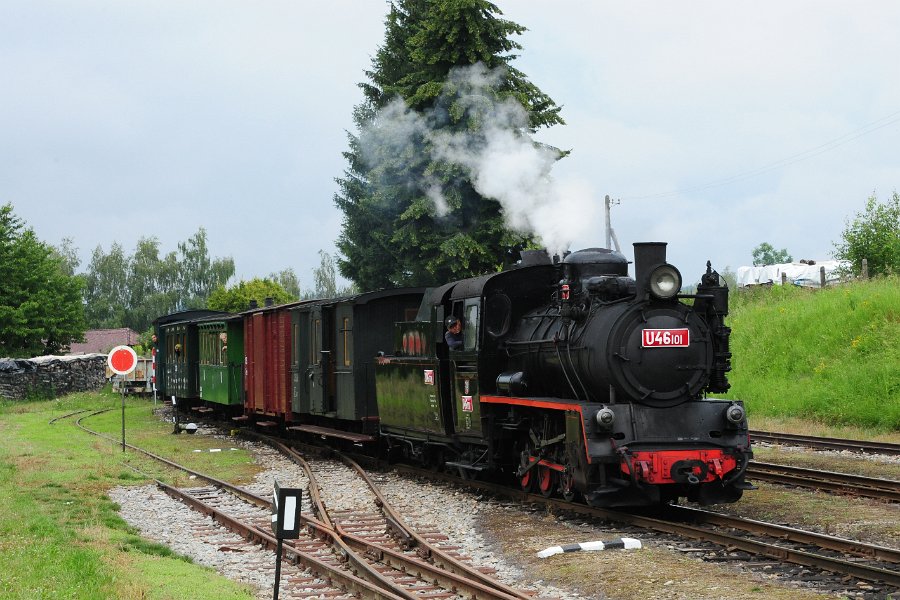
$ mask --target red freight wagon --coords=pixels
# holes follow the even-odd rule
[[[287,309],[301,303],[295,303],[276,306],[268,306],[243,313],[244,318],[245,370],[244,376],[245,388],[245,415],[263,415],[282,418],[286,423],[292,420],[291,355],[291,316]]]

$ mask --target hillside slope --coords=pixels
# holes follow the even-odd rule
[[[900,431],[900,278],[892,277],[819,290],[782,286],[731,293],[731,313],[726,323],[732,328],[733,369],[729,377],[733,387],[726,396],[745,401],[751,421],[754,415],[806,418],[832,424],[853,425]]]

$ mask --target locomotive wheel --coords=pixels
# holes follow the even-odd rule
[[[536,478],[532,469],[528,471],[523,475],[519,479],[520,486],[522,490],[526,492],[530,492],[533,490]]]
[[[547,497],[551,496],[553,494],[556,482],[555,472],[550,468],[541,465],[537,467],[538,472],[537,477],[538,488],[542,496]]]

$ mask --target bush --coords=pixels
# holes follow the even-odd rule
[[[868,271],[872,275],[900,274],[900,195],[895,191],[890,200],[883,204],[878,202],[874,193],[867,201],[865,211],[857,214],[854,220],[847,224],[840,243],[836,243],[834,255],[836,259],[849,261],[855,274],[861,273],[863,258],[868,260]]]

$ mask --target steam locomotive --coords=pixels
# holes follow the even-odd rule
[[[211,405],[233,406],[239,420],[301,436],[329,437],[474,478],[505,479],[529,491],[580,499],[594,506],[647,505],[685,498],[703,504],[735,502],[750,485],[743,476],[752,455],[745,411],[740,402],[705,396],[728,391],[729,351],[728,290],[709,263],[695,294],[683,295],[680,271],[666,261],[665,243],[635,243],[634,278],[628,276],[628,261],[622,254],[605,249],[580,250],[554,262],[544,252],[530,252],[512,269],[431,288],[382,291],[351,297],[255,308],[239,314],[181,313],[156,320],[160,343],[159,380],[163,393],[189,398],[195,410],[209,410]],[[451,319],[463,322],[463,345],[451,350],[444,339],[444,324]],[[212,400],[212,388],[231,390],[227,400]],[[193,376],[194,389],[182,386]],[[211,350],[219,358],[203,358]]]

